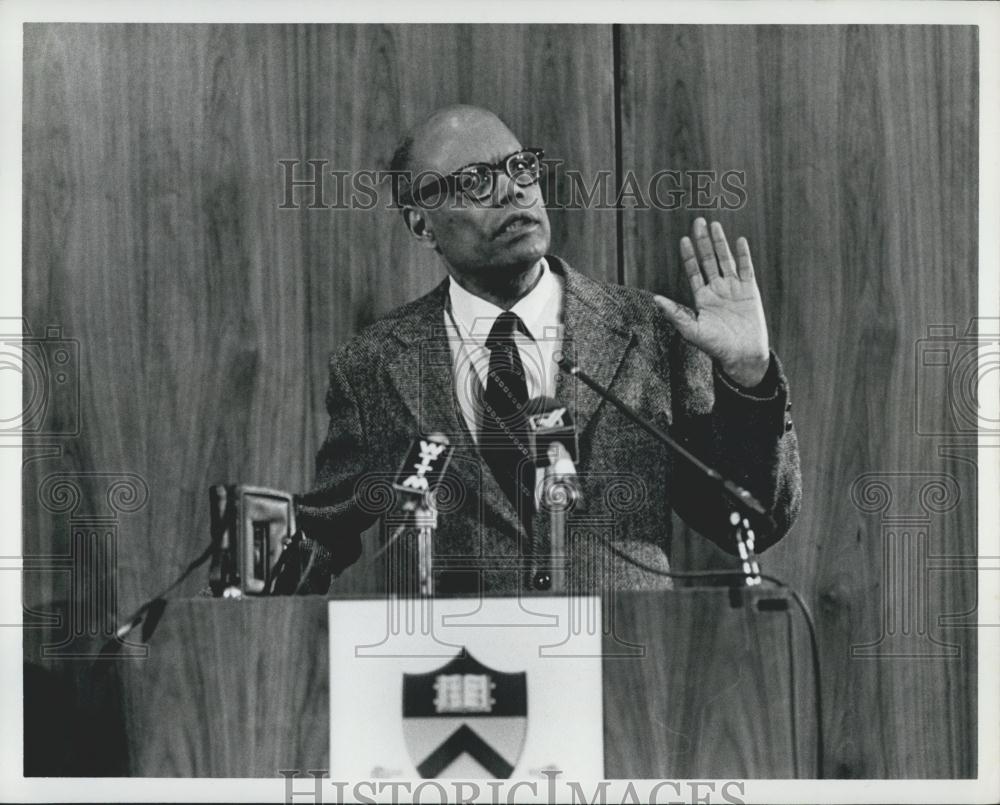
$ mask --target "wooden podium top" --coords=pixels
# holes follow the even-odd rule
[[[692,588],[669,591],[613,593],[602,600],[605,769],[594,771],[608,778],[788,778],[811,775],[814,759],[805,742],[814,730],[809,702],[794,702],[791,613],[781,591],[757,588]],[[128,773],[134,776],[231,777],[275,777],[281,770],[329,768],[329,718],[328,599],[310,596],[232,600],[203,598],[170,601],[142,647],[123,645],[116,663],[125,723]]]

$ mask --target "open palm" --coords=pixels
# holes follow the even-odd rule
[[[730,250],[722,226],[714,221],[709,229],[703,217],[694,221],[691,238],[683,237],[680,246],[682,260],[693,294],[695,310],[658,295],[656,300],[680,335],[716,360],[726,374],[741,385],[749,387],[757,385],[765,374],[769,360],[769,347],[765,318],[747,241],[742,237],[737,240],[735,260]]]

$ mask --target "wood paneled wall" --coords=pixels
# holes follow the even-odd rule
[[[974,399],[948,399],[938,367],[922,365],[921,341],[931,326],[953,325],[961,336],[977,311],[977,41],[974,29],[925,27],[627,26],[620,31],[622,161],[644,184],[658,169],[744,171],[747,203],[742,209],[710,211],[730,232],[749,238],[773,344],[789,375],[803,467],[804,507],[793,533],[764,557],[765,568],[804,591],[818,619],[826,689],[827,767],[831,775],[850,777],[944,777],[975,774],[975,642],[968,628],[939,624],[938,617],[974,610],[976,599],[968,559],[976,553],[975,442],[958,422],[956,408],[968,414]],[[686,290],[675,247],[694,214],[631,208],[624,212],[624,282],[683,298]],[[717,548],[689,532],[674,553],[682,567],[723,563]],[[956,646],[961,655],[953,657],[935,639]]]
[[[710,213],[751,242],[774,343],[791,380],[804,469],[805,505],[794,534],[765,556],[766,567],[801,589],[817,615],[824,671],[828,771],[848,777],[949,777],[975,774],[975,620],[974,576],[962,564],[976,549],[975,451],[936,374],[918,358],[929,326],[952,325],[961,335],[976,310],[977,36],[972,28],[907,27],[27,25],[24,43],[24,315],[36,334],[53,324],[79,343],[79,435],[30,439],[24,476],[24,554],[37,557],[72,553],[73,533],[96,522],[111,530],[117,548],[111,612],[121,617],[174,578],[207,542],[207,487],[221,478],[304,490],[325,428],[326,359],[330,351],[365,324],[434,285],[443,274],[426,252],[412,247],[394,212],[282,208],[282,160],[326,159],[331,170],[384,168],[401,132],[435,107],[460,101],[494,108],[519,136],[591,178],[600,170],[632,171],[641,183],[661,169],[745,172],[746,205]],[[676,245],[696,211],[648,209],[626,202],[624,210],[553,210],[554,250],[592,276],[683,296]],[[67,573],[37,572],[25,575],[25,604],[40,614],[75,593]],[[678,538],[675,566],[705,566],[722,562],[696,535]],[[56,473],[71,473],[82,492],[74,508],[52,486]],[[200,571],[178,592],[192,594],[205,582]],[[913,573],[908,587],[893,582],[889,569]],[[135,497],[114,492],[124,477]],[[800,701],[811,694],[803,675]]]

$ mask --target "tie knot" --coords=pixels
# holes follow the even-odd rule
[[[526,329],[521,319],[515,314],[509,311],[505,311],[497,317],[486,341],[486,347],[491,350],[496,346],[502,345],[507,346],[512,345],[514,333],[518,331],[526,334]]]

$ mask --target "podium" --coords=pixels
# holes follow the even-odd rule
[[[688,588],[669,591],[611,592],[603,598],[602,660],[605,769],[594,772],[607,778],[787,778],[812,776],[815,760],[809,741],[815,730],[810,699],[795,695],[796,667],[808,659],[804,648],[793,652],[793,613],[782,591],[758,588]],[[146,777],[278,777],[280,770],[328,769],[330,732],[327,598],[310,596],[232,600],[203,598],[170,601],[146,631],[147,657],[126,651],[114,663],[123,718],[123,767],[128,775]],[[640,657],[625,649],[641,645]]]

